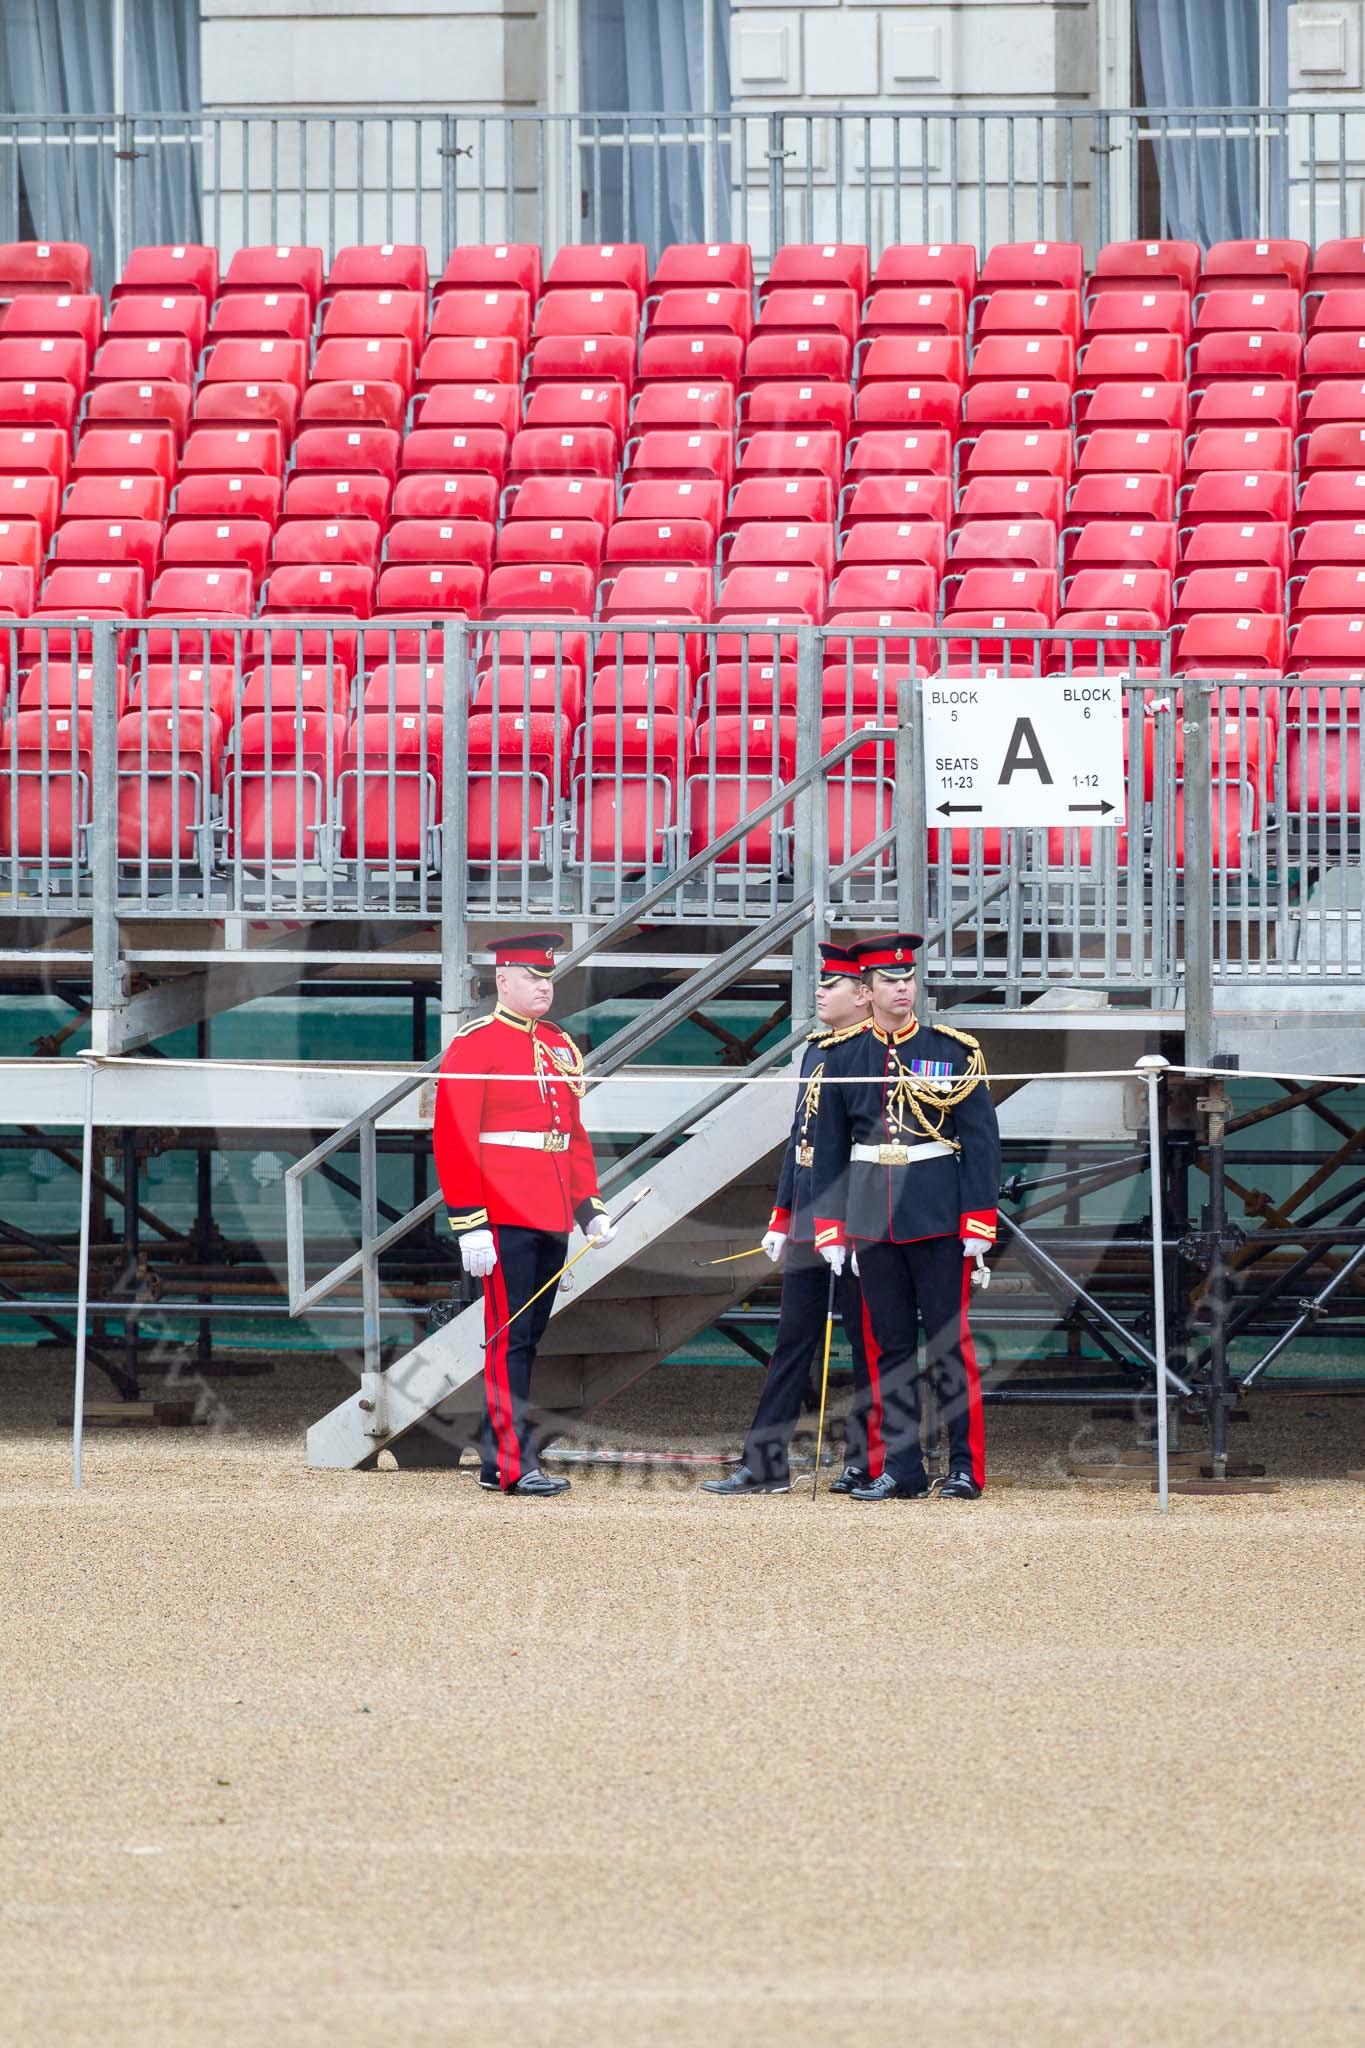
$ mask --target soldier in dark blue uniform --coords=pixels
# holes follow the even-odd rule
[[[853,948],[867,980],[873,1010],[869,1028],[829,1051],[816,1130],[814,1169],[815,1244],[835,1272],[841,1274],[851,1248],[879,1349],[886,1449],[884,1471],[852,1494],[861,1501],[922,1497],[930,1491],[919,1440],[918,1329],[924,1327],[926,1364],[950,1433],[949,1475],[938,1490],[944,1499],[976,1499],[985,1483],[985,1442],[979,1376],[966,1313],[970,1286],[989,1284],[984,1251],[995,1241],[1000,1162],[999,1131],[977,1041],[946,1026],[920,1025],[914,1016],[916,935],[902,933]]]
[[[739,1466],[723,1479],[704,1482],[702,1490],[727,1496],[790,1490],[788,1450],[813,1362],[825,1330],[830,1280],[828,1266],[814,1248],[815,1225],[811,1203],[815,1129],[822,1107],[821,1080],[830,1052],[867,1029],[871,998],[858,961],[843,947],[822,943],[822,973],[816,1001],[820,1028],[812,1032],[802,1064],[800,1093],[763,1249],[784,1268],[778,1326],[768,1372]],[[878,1477],[884,1467],[877,1348],[869,1327],[858,1281],[850,1267],[836,1281],[836,1301],[854,1360],[854,1396],[847,1427],[845,1468],[831,1490],[846,1494]]]

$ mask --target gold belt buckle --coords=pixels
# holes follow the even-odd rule
[[[567,1134],[559,1131],[551,1131],[545,1133],[543,1137],[543,1148],[546,1152],[555,1153],[561,1153],[568,1150],[569,1139]]]
[[[809,1168],[813,1166],[814,1153],[812,1145],[802,1144],[796,1148],[796,1163],[798,1167]]]
[[[884,1166],[903,1166],[908,1164],[908,1149],[905,1145],[888,1144],[880,1146],[879,1163]]]

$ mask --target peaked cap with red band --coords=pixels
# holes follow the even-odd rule
[[[861,971],[877,971],[894,978],[908,976],[915,969],[915,955],[923,942],[921,934],[888,934],[861,943],[852,949]]]
[[[553,932],[540,932],[521,935],[494,943],[489,949],[496,966],[522,966],[537,974],[548,975],[552,973],[555,965],[554,954],[564,946],[563,934]]]
[[[833,943],[821,942],[819,948],[821,956],[821,981],[827,981],[840,977],[859,978],[863,970],[854,950]]]

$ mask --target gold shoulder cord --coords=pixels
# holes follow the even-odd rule
[[[574,1095],[582,1099],[586,1093],[583,1058],[575,1042],[566,1036],[563,1041],[552,1046],[538,1035],[534,1038],[536,1075],[539,1082],[551,1080],[566,1084]]]
[[[961,1152],[961,1142],[946,1135],[943,1127],[947,1118],[986,1078],[985,1064],[978,1042],[969,1035],[943,1025],[936,1025],[935,1029],[969,1047],[968,1065],[950,1088],[942,1089],[935,1083],[908,1072],[902,1065],[898,1053],[894,1054],[897,1078],[891,1090],[887,1108],[888,1127],[894,1135],[901,1135],[912,1125],[934,1141],[946,1144],[955,1152]]]

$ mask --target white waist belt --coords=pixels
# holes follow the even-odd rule
[[[853,1144],[851,1148],[851,1161],[886,1166],[905,1165],[936,1157],[952,1155],[953,1147],[942,1141],[927,1140],[908,1144]]]
[[[480,1132],[480,1144],[557,1153],[566,1152],[569,1148],[569,1134],[561,1131],[543,1131],[531,1132],[506,1130]]]

